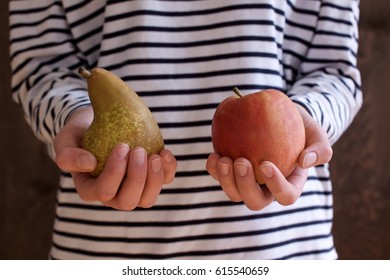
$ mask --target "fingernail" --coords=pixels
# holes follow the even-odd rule
[[[144,164],[146,157],[146,152],[145,150],[141,148],[136,148],[132,153],[132,158],[134,162],[138,165],[140,165]]]
[[[169,152],[168,153],[167,152],[164,158],[164,159],[167,163],[171,163],[173,159],[173,155]]]
[[[77,165],[80,169],[87,170],[92,170],[94,167],[94,161],[92,157],[88,155],[82,154],[84,155],[79,155],[76,160],[77,164]]]
[[[157,158],[151,161],[151,167],[153,172],[155,173],[159,173],[161,170],[162,166],[161,159],[159,158]]]
[[[123,144],[119,146],[116,150],[116,156],[120,159],[125,159],[127,157],[129,150],[129,146],[125,144]]]
[[[304,167],[304,168],[308,168],[314,165],[317,159],[317,156],[315,152],[310,152],[305,155],[303,163]]]
[[[235,163],[235,168],[239,176],[243,177],[247,175],[248,171],[248,166],[244,163]]]
[[[272,166],[265,164],[261,166],[260,165],[260,169],[263,176],[267,178],[271,178],[273,175],[273,170]]]
[[[219,169],[221,173],[223,176],[227,176],[228,175],[230,170],[228,169],[230,169],[228,164],[220,163],[219,164]]]

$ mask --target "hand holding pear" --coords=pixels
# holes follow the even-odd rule
[[[139,147],[144,147],[148,155],[157,154],[164,149],[164,143],[162,135],[157,123],[153,117],[149,109],[139,96],[122,80],[117,76],[111,72],[101,68],[95,68],[90,71],[83,68],[79,68],[79,73],[87,80],[88,86],[88,92],[94,113],[94,118],[92,123],[86,132],[82,142],[82,148],[87,150],[93,154],[97,160],[97,168],[89,174],[97,178],[103,170],[108,157],[112,150],[117,144],[122,143],[128,144],[130,148]]]

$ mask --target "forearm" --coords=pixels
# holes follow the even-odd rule
[[[292,86],[287,92],[293,101],[303,106],[311,115],[325,130],[331,143],[334,144],[350,124],[362,105],[362,98],[360,74],[357,68],[358,32],[357,28],[359,12],[357,3],[353,1],[340,2],[344,7],[336,7],[332,5],[323,5],[320,11],[318,23],[308,50],[306,59],[300,64],[296,80]]]
[[[329,141],[333,144],[339,139],[345,130],[346,130],[361,107],[362,103],[362,94],[360,88],[355,87],[353,91],[348,88],[336,77],[324,74],[320,74],[307,77],[303,80],[297,82],[294,86],[288,93],[293,101],[305,108],[314,119],[321,125],[328,135]]]
[[[75,45],[67,24],[61,5],[54,1],[46,1],[47,7],[41,1],[28,1],[30,6],[27,12],[26,1],[10,1],[10,40],[13,98],[23,109],[25,118],[38,138],[51,146],[54,138],[64,125],[69,115],[76,109],[88,105],[89,101],[84,82],[77,74],[77,68],[86,61]],[[39,18],[45,20],[35,20]]]

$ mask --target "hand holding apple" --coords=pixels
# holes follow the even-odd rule
[[[244,157],[240,157],[236,159],[214,153],[209,156],[206,164],[206,168],[210,175],[221,184],[221,186],[229,198],[233,201],[243,201],[248,208],[252,210],[259,210],[267,206],[274,200],[278,201],[281,205],[288,205],[294,203],[301,194],[305,183],[307,179],[307,168],[326,163],[331,159],[332,153],[332,149],[325,131],[310,115],[305,108],[297,104],[294,104],[298,110],[302,118],[305,132],[305,148],[300,154],[298,158],[298,164],[289,176],[285,177],[275,164],[270,161],[261,162],[258,167],[252,166],[252,163]],[[261,174],[265,184],[260,186],[257,184],[255,174]]]
[[[224,100],[217,108],[213,118],[212,127],[212,140],[215,152],[220,155],[235,159],[242,157],[248,159],[256,170],[263,161],[270,161],[275,164],[285,177],[289,176],[297,165],[298,157],[303,150],[305,145],[305,131],[302,118],[295,105],[284,93],[273,89],[265,90],[243,96],[236,88],[235,91],[238,97],[230,97]],[[260,173],[255,174],[256,179],[259,184],[264,184],[264,179]]]

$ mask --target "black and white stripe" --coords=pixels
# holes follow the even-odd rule
[[[79,199],[69,174],[62,174],[60,183],[51,257],[55,259],[72,258],[237,258],[247,259],[336,258],[331,232],[332,220],[332,189],[327,165],[309,169],[309,177],[301,198],[293,205],[286,207],[274,203],[262,211],[256,212],[250,211],[241,203],[230,202],[217,184],[205,171],[205,161],[212,150],[210,130],[212,116],[218,104],[229,95],[232,87],[237,86],[245,93],[267,88],[275,88],[284,91],[296,102],[304,106],[317,121],[325,128],[332,143],[336,141],[348,126],[360,107],[362,100],[359,72],[356,68],[358,5],[357,1],[307,1],[299,0],[277,1],[266,0],[258,1],[147,1],[96,0],[92,1],[29,0],[25,1],[10,1],[11,52],[13,76],[12,83],[14,99],[23,107],[26,118],[36,135],[52,149],[52,141],[72,111],[89,103],[84,81],[76,73],[78,66],[103,67],[121,76],[144,100],[159,123],[167,148],[172,150],[179,162],[176,180],[163,188],[156,205],[150,209],[137,209],[131,212],[116,211],[96,203],[86,203]]]

